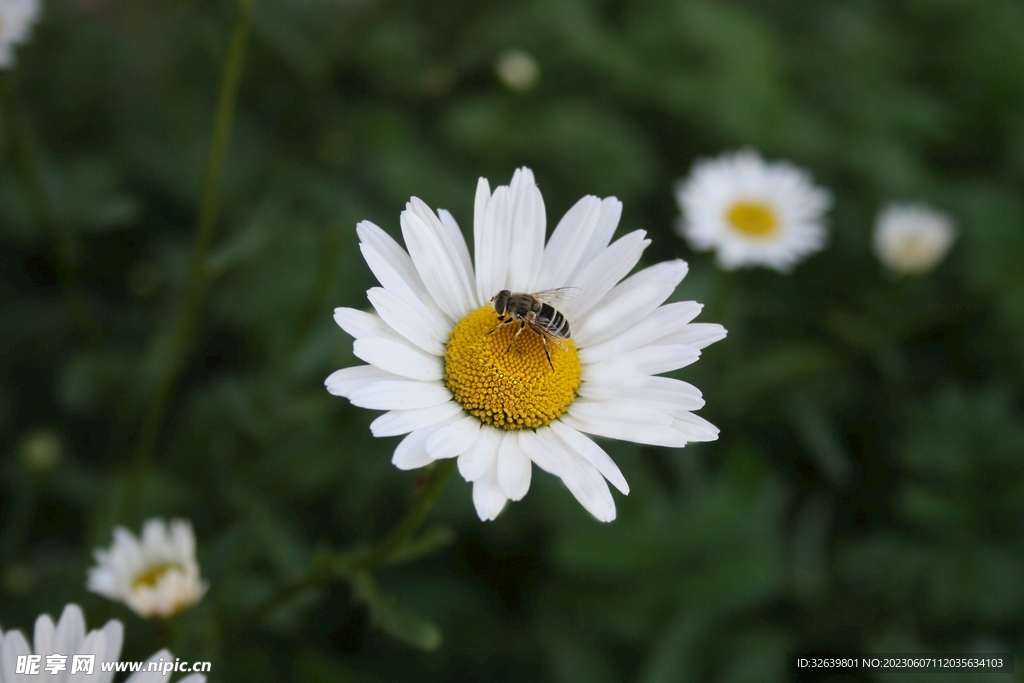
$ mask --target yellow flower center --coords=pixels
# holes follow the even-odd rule
[[[733,228],[747,236],[754,237],[768,237],[775,233],[779,223],[777,215],[772,207],[764,203],[753,201],[741,201],[732,205],[726,214],[726,219]]]
[[[549,365],[540,336],[527,327],[509,348],[512,338],[520,328],[519,322],[513,322],[487,334],[498,324],[498,315],[491,305],[486,305],[469,314],[455,326],[449,338],[445,358],[445,382],[463,408],[487,424],[508,429],[543,426],[560,416],[575,399],[581,376],[581,367],[573,340],[566,340],[567,349],[562,351],[549,341],[548,347],[554,369]]]
[[[164,575],[172,571],[184,571],[183,567],[175,563],[165,563],[152,566],[134,578],[131,588],[136,589],[146,586],[153,588]]]

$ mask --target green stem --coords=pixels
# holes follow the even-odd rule
[[[163,421],[165,410],[192,343],[200,312],[207,278],[207,260],[219,209],[221,189],[228,148],[235,116],[237,99],[250,27],[253,0],[238,0],[238,11],[227,53],[215,118],[212,144],[207,161],[198,213],[187,288],[173,333],[170,355],[161,375],[143,422],[134,455],[133,496],[138,497],[151,461],[153,448]]]
[[[456,468],[456,458],[450,458],[435,462],[429,471],[428,477],[419,497],[400,522],[370,549],[368,553],[353,564],[353,571],[370,569],[386,564],[397,550],[410,541],[423,524]]]
[[[437,461],[430,467],[426,482],[416,500],[397,525],[367,551],[353,559],[350,555],[337,553],[324,556],[317,561],[306,575],[284,586],[254,609],[244,620],[244,624],[257,624],[275,608],[300,594],[306,590],[336,579],[354,580],[361,574],[387,564],[415,535],[422,526],[456,468],[456,458]]]

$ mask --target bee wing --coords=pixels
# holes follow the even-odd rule
[[[532,331],[546,339],[552,345],[564,352],[568,350],[565,340],[551,332],[548,328],[531,318],[524,319]]]
[[[555,289],[543,290],[538,292],[532,293],[532,296],[552,306],[571,300],[580,294],[582,289],[574,287],[564,287]]]

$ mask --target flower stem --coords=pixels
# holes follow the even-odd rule
[[[397,525],[367,551],[360,554],[334,552],[321,557],[305,575],[281,588],[261,603],[244,619],[243,624],[256,625],[274,609],[306,590],[327,582],[340,579],[355,581],[360,574],[388,564],[406,544],[413,540],[416,533],[422,526],[456,468],[456,458],[436,461],[429,469],[426,481],[418,497]]]
[[[162,424],[165,410],[192,343],[200,312],[207,278],[207,265],[208,253],[217,219],[226,157],[236,111],[236,105],[250,28],[253,0],[238,0],[238,10],[227,53],[215,117],[212,144],[207,161],[198,213],[187,288],[173,332],[169,354],[144,418],[134,454],[134,466],[132,489],[128,494],[133,500],[128,511],[133,514],[152,458],[152,451]]]

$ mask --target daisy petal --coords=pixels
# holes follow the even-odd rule
[[[682,381],[670,378],[645,376],[623,381],[620,377],[606,383],[587,382],[580,384],[579,397],[596,401],[616,399],[659,410],[671,415],[673,410],[682,410],[687,411],[700,409],[704,404],[701,392],[694,386]]]
[[[679,330],[656,340],[657,344],[684,344],[697,349],[701,349],[726,337],[727,333],[723,325],[711,323],[691,323]]]
[[[538,290],[553,288],[565,284],[576,269],[591,238],[601,215],[601,201],[595,196],[585,196],[578,201],[563,217],[556,227],[544,251],[542,267],[537,286]]]
[[[520,447],[530,458],[539,467],[550,474],[561,477],[567,466],[567,458],[560,443],[555,439],[550,429],[541,429],[536,431],[525,429],[518,430],[519,443]]]
[[[532,184],[521,192],[514,208],[512,224],[514,230],[510,247],[508,288],[514,291],[535,291],[543,258],[546,229],[546,219],[544,203],[539,190]]]
[[[503,436],[503,431],[482,424],[477,438],[471,447],[458,457],[458,466],[460,473],[467,482],[471,482],[480,478],[492,465],[496,459],[497,452]]]
[[[682,447],[686,445],[688,439],[670,426],[639,425],[626,420],[607,420],[579,419],[568,413],[558,418],[568,426],[585,433],[630,442],[669,447]]]
[[[473,416],[468,416],[437,430],[427,442],[426,447],[433,458],[440,459],[459,456],[471,448],[477,440],[481,427],[481,423],[479,419]]]
[[[337,396],[348,397],[352,392],[376,382],[392,380],[402,380],[400,376],[392,374],[370,365],[361,365],[341,369],[331,374],[325,381],[328,392]]]
[[[579,354],[582,363],[596,363],[622,354],[668,336],[686,327],[689,322],[699,314],[702,308],[700,304],[691,301],[671,303],[659,308],[610,339],[582,349]]]
[[[530,458],[520,447],[518,437],[513,431],[509,431],[505,435],[498,449],[497,462],[497,476],[499,485],[507,497],[515,502],[521,499],[528,493],[531,480],[532,466]]]
[[[479,300],[488,301],[499,291],[505,288],[508,274],[508,257],[512,228],[511,219],[510,192],[508,187],[499,186],[488,200],[482,222],[475,226],[475,246]]]
[[[339,307],[334,310],[334,320],[343,330],[355,339],[370,337],[386,338],[399,341],[403,338],[391,328],[378,316],[367,312],[345,307]]]
[[[658,427],[667,427],[671,425],[672,419],[664,413],[654,409],[638,407],[629,402],[614,399],[598,401],[592,401],[578,398],[567,410],[567,414],[578,420],[589,422],[603,422],[627,425]]]
[[[408,381],[379,381],[353,391],[348,397],[353,405],[364,408],[382,410],[416,409],[436,406],[451,400],[451,393],[443,384]]]
[[[508,499],[497,482],[497,463],[495,462],[479,477],[473,481],[473,502],[479,518],[483,521],[489,521],[494,520],[504,507]]]
[[[14,683],[28,683],[36,679],[36,676],[16,673],[16,663],[19,656],[34,654],[21,631],[15,630],[5,633],[2,640],[2,651],[0,651],[0,662],[3,666],[0,675],[3,681],[10,681]]]
[[[372,434],[376,437],[396,436],[438,424],[451,417],[461,412],[461,406],[453,400],[443,404],[427,408],[404,410],[394,410],[386,413],[375,419],[370,426]]]
[[[614,287],[599,305],[573,325],[573,335],[578,347],[588,347],[602,342],[619,334],[623,328],[623,321],[634,323],[642,320],[655,310],[668,298],[685,276],[688,268],[685,262],[678,260],[661,263],[645,269],[627,278]]]
[[[423,285],[408,255],[398,247],[404,260],[408,262],[408,267],[413,270],[414,281],[407,280],[407,275],[377,249],[373,245],[362,243],[360,249],[368,265],[384,289],[398,297],[419,311],[424,317],[428,318],[432,328],[443,328],[450,324],[446,316],[437,306]]]
[[[609,455],[597,444],[581,433],[555,419],[550,425],[555,434],[592,465],[597,468],[599,472],[623,494],[628,495],[629,487],[619,468]]]
[[[616,516],[615,504],[605,478],[601,474],[599,470],[561,441],[566,457],[566,466],[561,477],[566,486],[581,505],[596,518],[600,521],[607,522],[613,521]],[[553,433],[554,438],[559,438]]]
[[[584,380],[594,377],[599,377],[608,373],[615,373],[619,375],[654,375],[682,368],[696,361],[700,356],[700,352],[691,346],[675,344],[660,346],[646,346],[620,355],[614,358],[594,364],[584,366]]]
[[[430,427],[410,432],[399,444],[395,449],[392,459],[392,464],[400,470],[411,470],[421,468],[433,462],[434,458],[427,452],[426,443],[429,437],[436,433],[436,428]]]
[[[456,247],[438,218],[428,206],[417,198],[413,197],[400,217],[403,235],[411,257],[426,289],[437,304],[452,321],[457,321],[476,306],[476,298],[471,293],[470,273],[466,272]]]
[[[579,274],[583,268],[607,248],[620,221],[623,205],[616,197],[607,197],[601,201],[599,216],[593,232],[582,252],[578,269],[575,274]]]
[[[435,356],[443,356],[445,352],[444,342],[447,337],[447,329],[443,327],[434,327],[429,317],[422,314],[420,309],[414,308],[398,296],[382,288],[371,288],[367,293],[368,298],[382,320],[394,330],[421,349]]]
[[[408,378],[426,381],[443,380],[444,372],[441,359],[435,356],[428,356],[404,344],[389,339],[377,338],[356,339],[353,345],[353,352],[355,356],[383,370]]]
[[[475,285],[475,277],[474,270],[466,241],[464,236],[455,219],[450,212],[444,209],[438,209],[437,213],[456,251],[458,258],[469,278],[470,282]]]
[[[357,231],[361,244],[372,248],[382,259],[382,263],[387,265],[379,274],[376,269],[377,263],[367,263],[382,286],[400,295],[406,291],[418,299],[422,299],[421,294],[426,294],[426,290],[411,258],[398,242],[376,225],[368,221],[362,221],[357,226]]]
[[[707,442],[717,440],[719,433],[719,429],[703,418],[692,413],[687,412],[673,415],[673,420],[672,429],[681,434],[690,442]]]
[[[581,317],[602,300],[615,284],[629,273],[639,260],[645,248],[651,243],[645,239],[645,231],[639,230],[622,237],[585,265],[579,275],[573,277],[571,284],[581,290],[581,294],[563,305],[562,312],[576,318]]]

